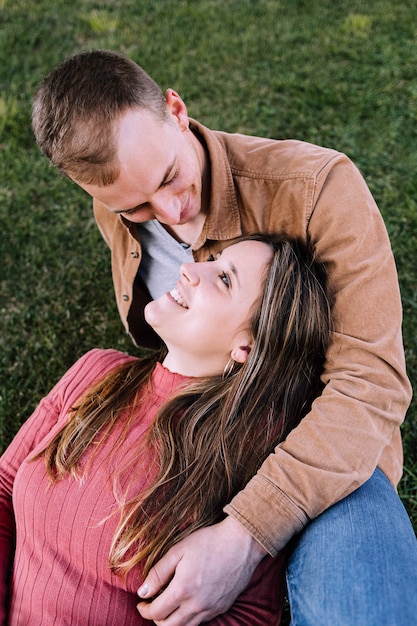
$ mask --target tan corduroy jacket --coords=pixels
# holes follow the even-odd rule
[[[220,249],[225,241],[246,233],[262,231],[281,231],[304,238],[309,235],[321,260],[326,264],[335,298],[334,314],[335,329],[323,379],[326,385],[323,395],[315,401],[311,411],[266,460],[257,474],[224,510],[241,522],[270,553],[274,554],[313,518],[364,483],[378,465],[396,487],[402,473],[402,451],[399,428],[411,398],[411,388],[406,375],[401,331],[402,313],[397,275],[388,236],[379,211],[360,173],[346,156],[338,152],[302,142],[289,140],[279,141],[213,131],[192,120],[191,128],[206,145],[211,167],[211,196],[209,213],[201,235],[193,248],[194,260],[203,260]],[[143,291],[134,281],[141,258],[141,250],[135,226],[95,202],[94,206],[97,223],[112,252],[113,279],[120,315],[126,327],[140,345],[148,335],[141,324],[141,312],[145,303]]]

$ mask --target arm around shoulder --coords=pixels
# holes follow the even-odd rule
[[[311,519],[364,483],[378,464],[395,486],[401,475],[402,454],[399,427],[403,420],[411,397],[411,388],[406,373],[401,329],[402,311],[397,273],[388,235],[380,213],[360,173],[347,157],[341,155],[318,175],[310,213],[307,219],[307,232],[315,246],[317,255],[327,266],[330,288],[334,296],[334,332],[322,378],[326,386],[322,394],[313,404],[310,412],[299,425],[263,464],[260,470],[243,491],[235,497],[226,511],[243,523],[270,551],[279,549]]]

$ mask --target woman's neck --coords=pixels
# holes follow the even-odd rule
[[[163,366],[172,372],[180,374],[189,377],[205,377],[216,376],[222,374],[225,365],[214,361],[208,358],[200,359],[192,356],[169,351],[162,362]]]

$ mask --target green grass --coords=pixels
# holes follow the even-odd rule
[[[0,343],[0,449],[6,445],[40,399],[78,356],[95,345],[134,351],[118,317],[113,294],[108,251],[95,226],[88,196],[55,172],[37,150],[30,127],[31,98],[38,82],[52,67],[71,52],[94,48],[109,48],[123,52],[140,63],[165,88],[174,87],[187,101],[190,114],[210,127],[273,137],[302,139],[345,151],[360,167],[380,207],[387,224],[397,262],[404,307],[404,339],[409,375],[414,385],[417,380],[417,285],[416,262],[417,236],[417,82],[414,74],[417,63],[417,6],[407,0],[341,0],[337,2],[293,0],[156,0],[98,1],[0,0]],[[399,493],[417,529],[417,403],[413,399],[404,427],[405,470]]]

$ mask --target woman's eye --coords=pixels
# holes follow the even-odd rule
[[[221,279],[227,287],[228,288],[230,288],[230,280],[228,275],[224,272],[222,272],[222,273],[220,276]]]

